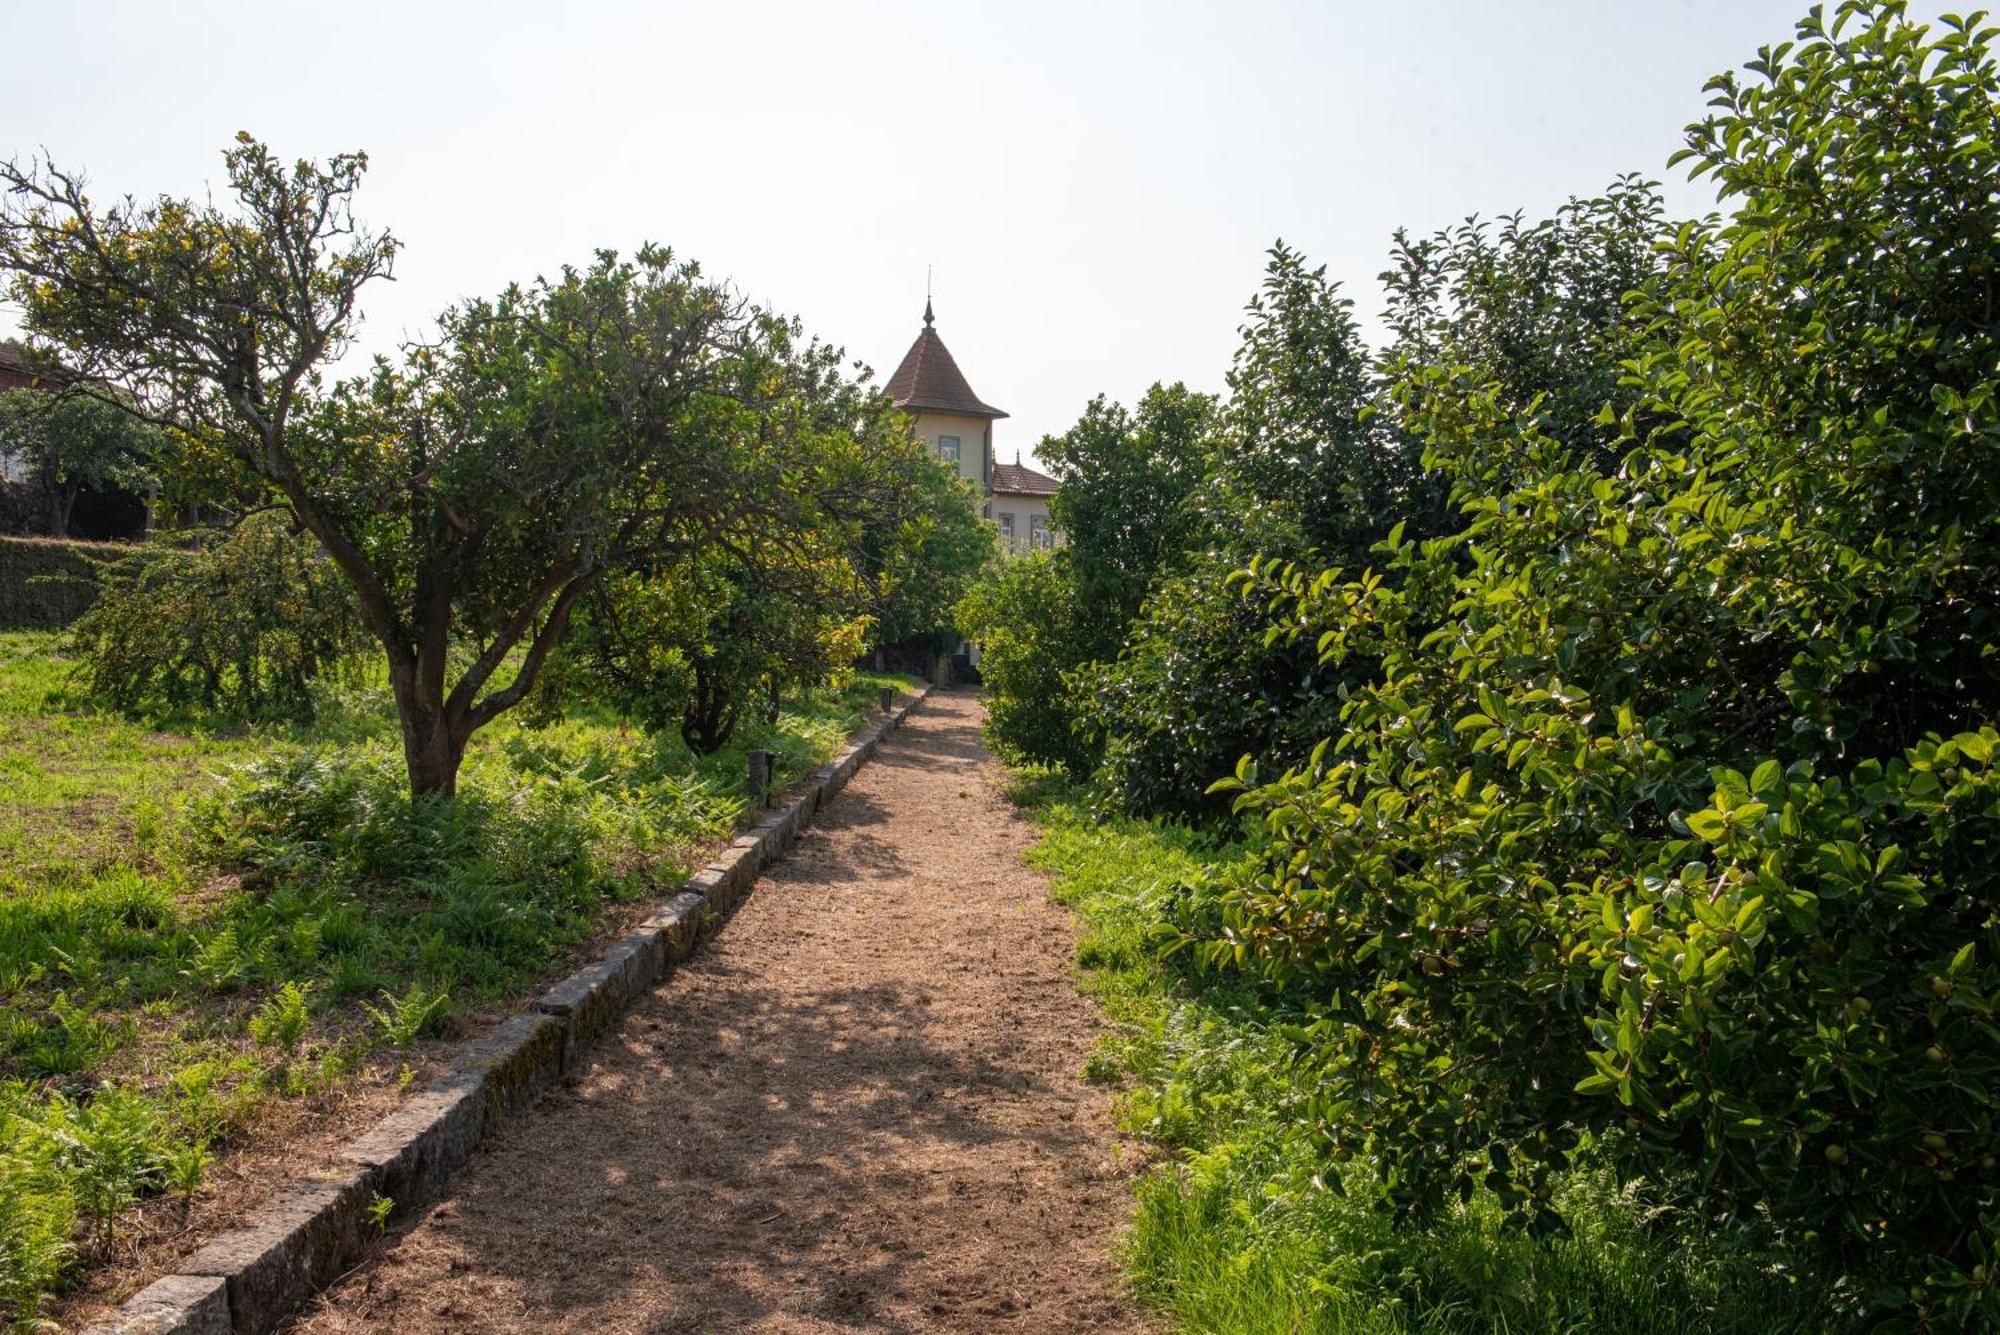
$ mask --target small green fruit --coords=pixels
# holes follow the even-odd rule
[[[1952,989],[1950,981],[1943,977],[1939,976],[1931,978],[1930,983],[1932,992],[1939,997],[1944,997],[1949,995]]]
[[[1847,1152],[1844,1146],[1837,1143],[1826,1145],[1824,1155],[1828,1162],[1837,1165],[1847,1161]]]
[[[1944,1064],[1946,1057],[1944,1050],[1939,1045],[1932,1045],[1926,1049],[1925,1056],[1927,1061],[1935,1065]]]
[[[1948,1148],[1948,1142],[1945,1136],[1936,1132],[1925,1134],[1922,1142],[1926,1148],[1935,1152],[1942,1152]]]

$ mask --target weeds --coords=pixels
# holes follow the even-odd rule
[[[164,1184],[180,1195],[185,1205],[191,1205],[195,1194],[206,1179],[212,1156],[206,1141],[197,1141],[171,1149],[164,1159]]]
[[[120,1043],[119,1027],[89,1010],[72,1004],[66,992],[58,992],[51,1000],[45,1014],[11,1013],[0,1019],[0,1046],[21,1074],[28,1077],[65,1076],[87,1071],[102,1062]]]
[[[381,1030],[384,1040],[397,1049],[406,1050],[423,1034],[432,1030],[447,1012],[449,995],[442,991],[433,991],[414,983],[401,997],[382,992],[383,1008],[363,1002],[363,1008]],[[403,1071],[410,1070],[405,1063]]]
[[[40,1153],[49,1167],[60,1171],[76,1211],[87,1224],[100,1250],[112,1242],[118,1217],[141,1197],[159,1189],[165,1179],[166,1167],[179,1148],[157,1105],[139,1092],[113,1086],[100,1091],[86,1101],[73,1101],[59,1094],[44,1105],[38,1118],[24,1129],[29,1154]]]
[[[258,1009],[250,1022],[250,1034],[261,1046],[278,1048],[287,1060],[294,1056],[311,1022],[307,1004],[312,984],[288,981]]]
[[[378,1193],[373,1194],[366,1210],[366,1216],[369,1223],[375,1230],[378,1236],[386,1231],[387,1223],[395,1207],[395,1199]]]

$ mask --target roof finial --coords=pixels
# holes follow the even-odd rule
[[[924,323],[926,330],[930,330],[934,322],[932,307],[932,280],[933,268],[932,264],[927,264],[926,275],[926,304],[924,314]]]

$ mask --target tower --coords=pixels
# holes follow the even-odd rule
[[[935,328],[933,310],[927,298],[922,331],[884,387],[891,400],[915,418],[915,432],[939,458],[954,464],[960,474],[984,493],[991,486],[993,423],[1008,414],[984,402],[974,393]]]
[[[927,297],[922,330],[884,387],[891,400],[914,418],[914,432],[938,458],[948,462],[983,495],[985,516],[997,523],[1010,550],[1021,551],[1054,543],[1049,521],[1049,502],[1056,490],[1055,480],[1019,463],[1018,451],[1014,464],[998,464],[994,452],[993,423],[1009,415],[978,398],[935,329],[934,311]]]

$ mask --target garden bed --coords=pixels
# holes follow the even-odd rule
[[[0,1072],[10,1236],[43,1239],[49,1250],[18,1249],[0,1299],[22,1319],[55,1283],[68,1284],[55,1315],[74,1323],[121,1299],[196,1233],[225,1229],[286,1182],[336,1155],[340,1145],[436,1072],[452,1040],[507,1013],[683,879],[731,835],[744,817],[744,750],[772,750],[781,785],[811,773],[867,716],[877,688],[901,680],[868,677],[793,705],[774,726],[748,725],[730,748],[704,759],[599,710],[495,725],[475,739],[456,800],[411,806],[401,789],[393,722],[379,690],[363,684],[326,692],[313,726],[233,729],[190,719],[137,721],[92,710],[72,695],[56,638],[45,633],[0,633],[0,767],[11,793],[0,819]]]

